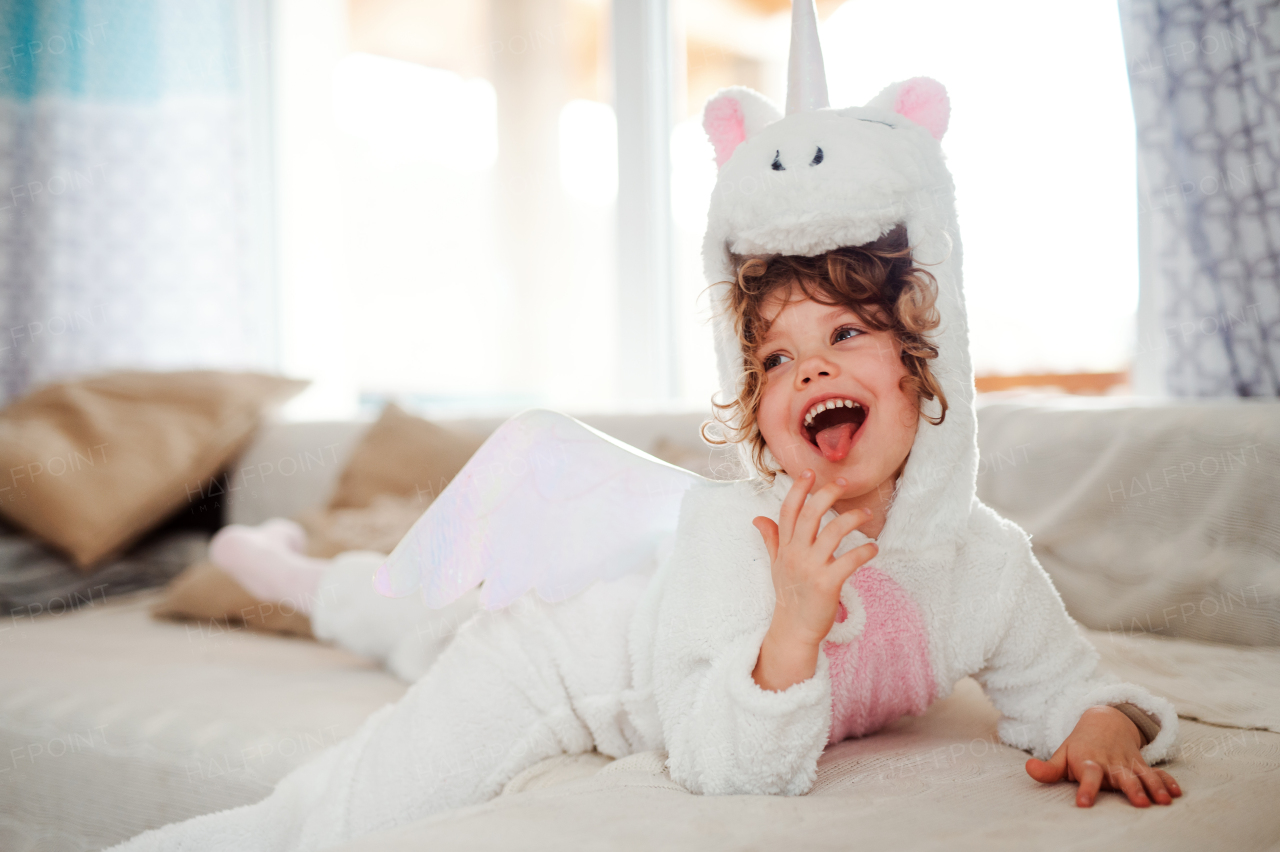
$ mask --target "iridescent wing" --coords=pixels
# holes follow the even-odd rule
[[[420,587],[428,607],[442,608],[482,582],[481,605],[491,610],[504,607],[531,589],[550,602],[567,599],[598,580],[609,580],[651,564],[659,541],[674,532],[683,494],[703,477],[664,462],[557,412],[533,409],[511,418],[494,432],[409,531],[375,574],[375,587],[383,596],[402,597]]]

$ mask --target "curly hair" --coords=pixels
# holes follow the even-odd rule
[[[702,438],[712,444],[748,442],[754,467],[770,483],[779,471],[768,466],[765,456],[766,445],[756,420],[766,372],[755,348],[770,329],[763,312],[770,296],[796,285],[805,297],[822,304],[849,308],[872,330],[892,332],[901,349],[901,359],[907,371],[899,387],[918,402],[937,399],[941,405],[937,417],[924,416],[932,425],[942,424],[948,408],[946,397],[929,364],[939,353],[928,337],[939,325],[936,278],[913,261],[905,226],[900,224],[874,242],[854,247],[841,247],[813,257],[785,255],[756,256],[730,254],[737,281],[729,282],[730,298],[726,313],[731,313],[744,360],[745,378],[737,398],[727,403],[712,403],[716,410],[715,420],[702,424]],[[711,437],[706,430],[715,421],[727,430],[728,438]]]

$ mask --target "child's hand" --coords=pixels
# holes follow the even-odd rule
[[[1112,707],[1098,706],[1085,711],[1072,732],[1047,762],[1032,758],[1026,762],[1026,770],[1031,777],[1042,783],[1054,783],[1065,777],[1080,784],[1075,803],[1080,807],[1092,807],[1100,787],[1122,791],[1135,807],[1148,807],[1153,799],[1158,804],[1168,805],[1182,792],[1173,777],[1165,771],[1148,767],[1140,754],[1142,736],[1133,722],[1120,711]]]
[[[842,478],[828,484],[806,499],[814,481],[814,473],[807,469],[795,481],[781,507],[778,525],[763,515],[752,520],[763,537],[771,559],[771,571],[777,597],[770,632],[775,640],[798,643],[816,650],[832,628],[839,608],[841,588],[849,576],[878,553],[877,544],[869,542],[837,558],[833,558],[834,551],[848,534],[871,518],[870,510],[858,509],[841,514],[819,531],[821,519],[839,497],[847,483]]]

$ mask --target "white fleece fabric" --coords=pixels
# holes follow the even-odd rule
[[[762,690],[751,677],[775,604],[768,552],[750,522],[757,514],[776,518],[792,479],[781,473],[770,489],[748,482],[702,486],[686,495],[672,557],[661,566],[633,625],[633,647],[652,650],[637,657],[637,686],[654,694],[672,778],[695,792],[714,794],[802,794],[812,786],[832,717],[831,667],[826,653],[820,655],[816,675],[781,692]],[[998,728],[1003,741],[1046,759],[1058,748],[1088,706],[1131,702],[1160,722],[1161,732],[1141,753],[1150,764],[1163,759],[1176,739],[1177,715],[1170,703],[1098,670],[1099,656],[1067,613],[1048,576],[1034,559],[1026,535],[1016,535],[1019,547],[1008,547],[1010,523],[974,500],[964,544],[932,582],[911,583],[911,597],[926,623],[937,698],[947,697],[959,679],[973,674],[1004,716]],[[854,532],[836,552],[843,553],[866,540]]]
[[[630,721],[647,715],[632,685],[627,626],[649,582],[646,575],[632,574],[609,583],[598,583],[570,600],[551,605],[530,594],[501,611],[481,610],[462,624],[427,671],[400,700],[375,712],[353,735],[327,749],[280,780],[270,795],[259,803],[210,814],[146,832],[112,849],[139,852],[279,852],[322,849],[447,810],[488,801],[499,793],[506,782],[533,764],[558,754],[597,751],[615,758],[655,748],[655,742]],[[381,631],[394,600],[378,600],[359,594],[351,598],[338,630],[369,628],[358,632],[361,643]],[[379,645],[380,653],[399,642]],[[346,562],[354,573],[358,559]]]
[[[310,618],[312,630],[317,639],[333,643],[359,654],[376,659],[400,679],[412,683],[425,674],[453,638],[461,625],[479,610],[479,590],[474,588],[449,605],[437,610],[424,606],[420,597],[390,598],[377,594],[370,579],[386,558],[386,554],[370,551],[350,551],[338,555],[323,569]]]

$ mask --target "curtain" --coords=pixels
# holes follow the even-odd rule
[[[1135,380],[1138,389],[1183,397],[1280,396],[1280,53],[1280,0],[1120,0],[1119,6],[1135,115],[1138,149],[1141,291]]]
[[[276,363],[270,247],[269,138],[265,132],[266,5],[237,0],[0,0],[0,353],[0,402],[51,379],[109,369],[262,368]]]

